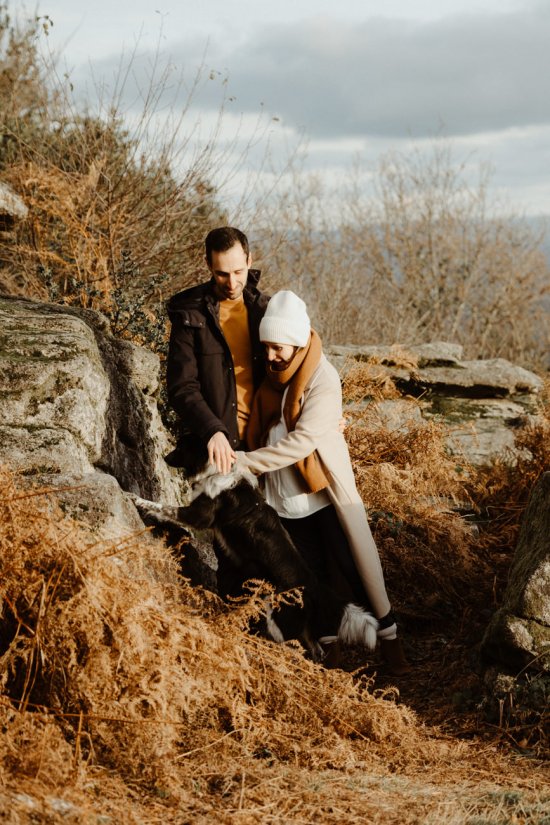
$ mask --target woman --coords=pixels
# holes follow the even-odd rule
[[[386,590],[379,555],[369,527],[363,503],[357,491],[347,445],[339,425],[342,418],[342,396],[339,375],[323,354],[320,338],[311,326],[304,302],[290,290],[277,292],[271,299],[259,328],[260,339],[266,346],[267,374],[255,397],[247,430],[247,442],[251,452],[238,453],[239,463],[257,474],[265,474],[265,497],[276,510],[298,549],[317,573],[326,580],[343,580],[353,601],[371,610],[379,621],[378,633],[382,654],[394,676],[410,670],[401,646]]]

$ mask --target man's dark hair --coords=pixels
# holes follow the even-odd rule
[[[249,253],[249,245],[247,237],[243,232],[236,228],[227,226],[217,228],[210,231],[206,237],[205,242],[205,249],[207,264],[212,265],[212,252],[225,252],[237,243],[241,245],[248,259]]]

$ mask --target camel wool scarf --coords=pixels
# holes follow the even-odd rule
[[[306,385],[320,362],[322,351],[321,339],[313,329],[307,346],[298,350],[287,368],[282,371],[275,371],[269,368],[266,376],[255,395],[247,430],[247,441],[250,451],[264,446],[270,429],[280,420],[282,396],[288,385],[283,411],[284,420],[289,432],[293,431],[301,413],[301,401]],[[329,483],[317,453],[316,451],[293,465],[306,493],[314,493],[327,488]]]

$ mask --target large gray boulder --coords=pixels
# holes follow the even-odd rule
[[[536,421],[538,395],[544,382],[535,374],[500,358],[483,360],[464,360],[462,346],[446,342],[433,342],[423,345],[407,347],[406,351],[396,346],[331,346],[327,348],[327,355],[343,377],[355,365],[366,362],[376,365],[376,369],[391,379],[403,395],[416,399],[416,404],[404,405],[403,400],[378,402],[371,405],[383,412],[381,418],[404,422],[411,417],[413,405],[425,420],[439,420],[446,428],[446,443],[449,452],[478,466],[489,463],[497,457],[513,460],[515,451],[515,437],[520,427]]]
[[[68,510],[86,519],[101,532],[112,535],[120,528],[133,531],[142,525],[132,504],[124,503],[124,491],[170,504],[181,503],[183,485],[176,471],[169,469],[163,459],[173,446],[159,416],[155,395],[158,389],[160,364],[156,355],[129,342],[117,340],[110,334],[106,319],[94,312],[0,295],[0,462],[57,490]]]
[[[0,182],[0,217],[24,219],[28,213],[28,208],[19,195],[10,187],[5,182]]]
[[[550,472],[545,472],[533,489],[524,516],[502,606],[493,617],[483,640],[482,651],[486,657],[516,671],[527,669],[550,672]]]

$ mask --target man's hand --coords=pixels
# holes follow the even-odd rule
[[[215,465],[218,471],[224,474],[228,474],[236,458],[236,454],[232,448],[225,434],[221,432],[216,432],[210,439],[207,444],[208,456],[209,463]]]

